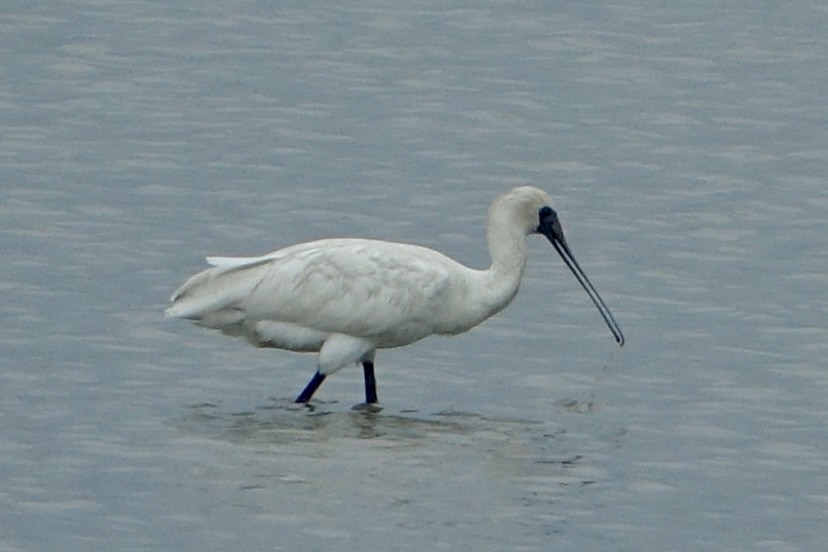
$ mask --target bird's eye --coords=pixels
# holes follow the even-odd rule
[[[539,211],[539,221],[542,223],[551,216],[554,216],[555,214],[554,210],[548,206],[543,206]]]

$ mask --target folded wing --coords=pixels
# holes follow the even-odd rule
[[[213,327],[262,321],[283,322],[325,333],[339,333],[362,337],[373,337],[393,333],[388,339],[398,341],[408,335],[417,339],[442,303],[441,297],[447,290],[452,261],[439,253],[417,246],[366,240],[347,240],[311,241],[260,257],[244,258],[210,257],[208,261],[213,267],[191,277],[172,295],[173,305],[165,311],[168,316],[192,319]]]

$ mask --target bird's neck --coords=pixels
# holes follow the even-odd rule
[[[488,245],[491,258],[491,266],[485,273],[485,284],[483,288],[488,296],[486,302],[494,309],[492,314],[501,310],[511,302],[518,290],[525,266],[527,254],[526,234],[512,225],[505,224],[499,225],[495,222],[489,225],[488,238]]]
[[[527,248],[524,233],[514,231],[508,224],[499,227],[489,222],[488,241],[492,264],[485,271],[466,268],[462,271],[465,276],[457,285],[457,293],[453,294],[443,307],[450,313],[450,322],[440,329],[438,333],[453,334],[464,332],[482,322],[503,309],[510,303],[517,293],[525,265]]]

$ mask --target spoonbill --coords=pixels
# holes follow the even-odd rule
[[[467,331],[506,307],[517,293],[527,258],[526,236],[537,233],[547,237],[599,311],[620,346],[625,341],[619,325],[571,253],[551,197],[542,190],[529,186],[516,188],[497,197],[489,208],[487,234],[491,265],[485,270],[471,269],[432,249],[410,244],[363,239],[327,239],[290,246],[259,257],[206,257],[211,267],[191,277],[173,293],[165,316],[186,319],[229,335],[246,337],[253,345],[302,352],[318,352],[317,372],[294,402],[307,403],[326,377],[349,364],[361,363],[364,371],[365,397],[369,405],[377,402],[374,362],[377,349],[401,347],[433,334],[452,335]]]

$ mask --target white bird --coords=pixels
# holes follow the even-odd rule
[[[374,363],[376,350],[405,346],[432,334],[453,335],[467,331],[506,307],[517,293],[527,258],[526,236],[539,233],[547,237],[593,301],[620,346],[625,342],[618,324],[574,258],[568,246],[550,195],[534,187],[518,187],[496,198],[489,209],[487,229],[491,266],[484,270],[471,269],[434,250],[415,245],[364,239],[328,239],[299,244],[253,258],[207,257],[210,268],[191,277],[171,295],[172,304],[165,312],[166,316],[187,319],[230,335],[245,336],[253,345],[303,352],[319,352],[317,371],[295,402],[307,403],[324,379],[348,364],[363,363],[367,404],[377,403]]]

